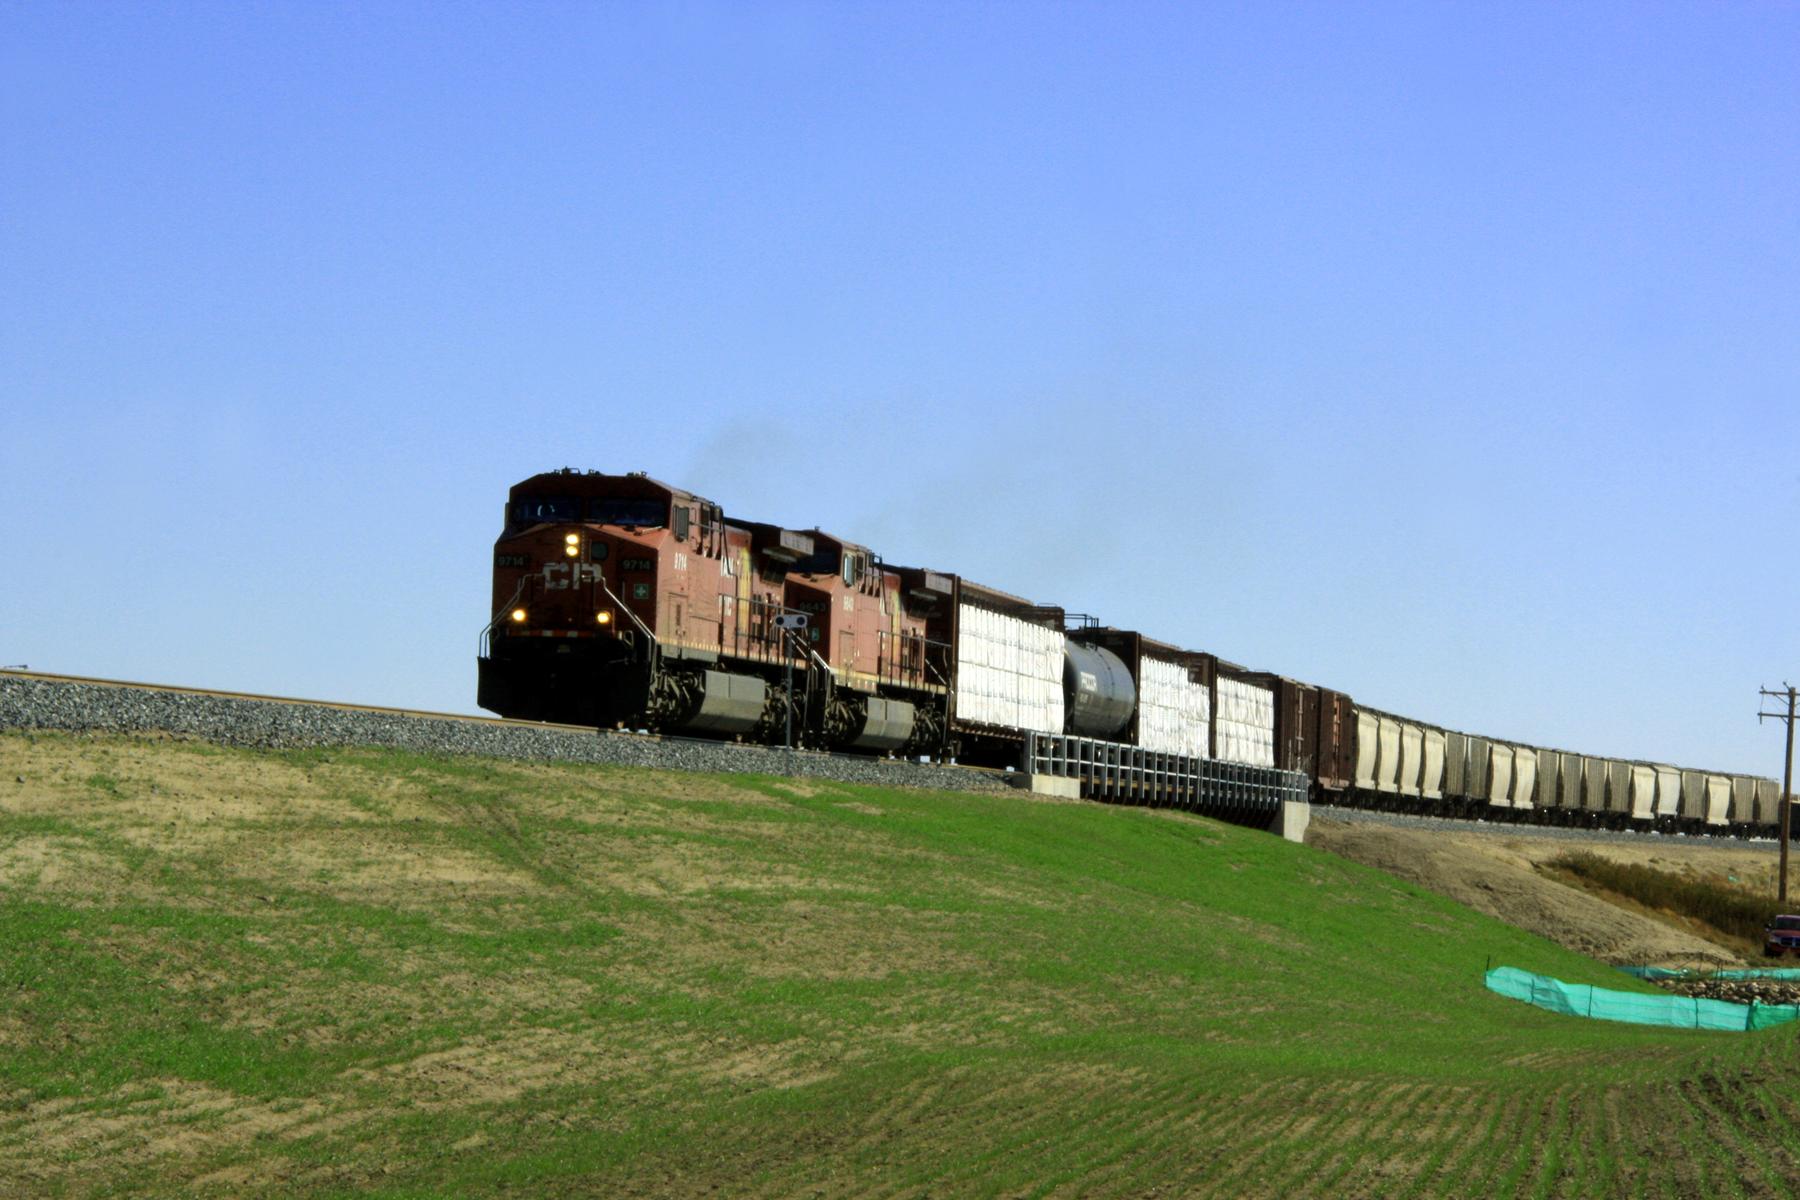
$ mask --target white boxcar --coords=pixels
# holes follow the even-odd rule
[[[1274,694],[1271,689],[1235,678],[1221,671],[1216,677],[1217,703],[1214,715],[1217,758],[1224,761],[1271,767],[1275,765]]]
[[[1025,731],[1060,734],[1064,727],[1063,661],[1064,634],[1059,630],[975,605],[961,604],[958,614],[956,716],[959,720]]]
[[[1141,659],[1138,683],[1138,743],[1143,749],[1198,758],[1208,758],[1212,720],[1210,687],[1192,680],[1188,666],[1144,655]]]

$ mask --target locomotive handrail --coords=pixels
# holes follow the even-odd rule
[[[602,577],[595,580],[616,608],[625,614],[649,641],[653,645],[660,644],[654,634],[642,619],[633,611],[615,594]]]
[[[809,644],[799,641],[798,637],[790,633],[805,655],[824,672],[827,678],[835,681],[835,673],[828,663]]]
[[[747,646],[773,657],[789,653],[783,649],[784,639],[780,631],[773,623],[772,618],[785,615],[807,615],[805,610],[793,608],[779,602],[759,597],[742,600],[723,594],[720,598],[721,649],[726,645],[725,630],[730,629],[730,644],[742,654]],[[728,619],[724,614],[724,608],[735,603],[740,611],[748,607],[752,619],[750,629],[739,630],[736,619]],[[761,629],[756,628],[758,616],[762,618]]]
[[[948,679],[928,658],[926,664],[926,669],[931,675],[935,676],[939,684],[947,689],[950,687]],[[947,647],[948,643],[939,643]]]
[[[877,630],[881,653],[878,675],[885,680],[904,683],[920,681],[928,684],[931,676],[936,676],[940,685],[947,686],[942,674],[934,668],[932,650],[936,650],[947,655],[951,648],[949,643],[931,639],[919,634],[886,630]],[[908,645],[917,645],[919,649],[919,665],[915,670],[904,662],[904,651]],[[902,654],[897,656],[892,652],[895,641],[901,644]],[[898,665],[893,665],[898,658]]]
[[[492,631],[501,623],[505,615],[513,608],[533,576],[522,576],[512,595],[493,616],[478,636],[478,657],[484,658],[489,656]]]

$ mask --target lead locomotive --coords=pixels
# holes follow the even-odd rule
[[[504,532],[495,546],[494,611],[479,664],[479,704],[504,716],[606,726],[619,725],[780,742],[791,727],[803,744],[938,754],[946,748],[948,645],[932,631],[950,597],[915,588],[903,597],[903,573],[885,567],[868,549],[826,535],[725,519],[719,505],[647,477],[566,470],[532,477],[511,489]]]

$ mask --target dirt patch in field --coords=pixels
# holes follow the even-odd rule
[[[32,1186],[49,1185],[63,1177],[62,1164],[71,1159],[138,1165],[155,1160],[195,1163],[235,1152],[259,1139],[291,1140],[325,1134],[359,1121],[365,1115],[352,1108],[337,1108],[317,1100],[258,1101],[188,1080],[171,1078],[131,1084],[105,1097],[59,1098],[36,1102],[12,1113],[0,1128],[0,1176]]]
[[[795,899],[775,904],[712,901],[684,906],[676,922],[661,914],[626,914],[617,920],[632,945],[649,948],[647,956],[660,970],[697,983],[720,968],[764,979],[877,980],[896,974],[981,971],[988,962],[957,948],[956,939],[965,920],[956,916],[889,908],[848,900],[826,903]]]
[[[1714,846],[1661,842],[1638,844],[1611,840],[1417,828],[1339,819],[1316,811],[1307,832],[1306,843],[1406,879],[1498,919],[1607,963],[1684,967],[1717,967],[1741,964],[1737,950],[1678,927],[1679,919],[1626,909],[1549,876],[1544,869],[1551,860],[1576,851],[1703,876],[1772,881],[1774,849],[1736,845]]]

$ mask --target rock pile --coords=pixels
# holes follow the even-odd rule
[[[1663,981],[1661,986],[1682,995],[1733,1002],[1741,1004],[1774,1005],[1789,1005],[1800,1004],[1800,981],[1753,979],[1739,980],[1731,979],[1695,978],[1691,979]]]

